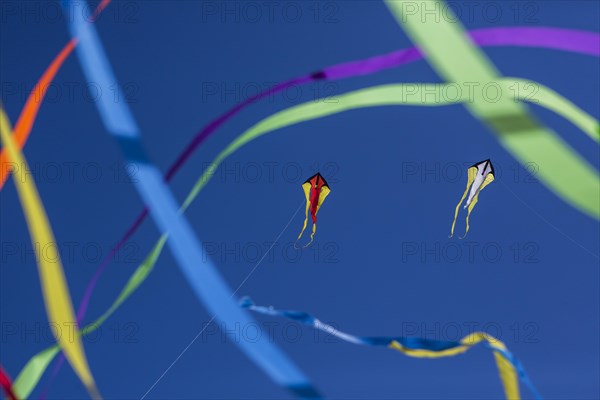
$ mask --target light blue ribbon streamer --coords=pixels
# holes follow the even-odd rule
[[[343,332],[321,321],[312,315],[303,311],[287,310],[281,310],[270,307],[256,305],[249,297],[246,296],[240,299],[239,304],[242,308],[248,309],[264,315],[286,318],[311,327],[338,338],[346,342],[358,345],[371,346],[380,346],[389,347],[392,341],[398,342],[405,348],[415,350],[420,350],[441,351],[463,346],[461,342],[455,341],[435,340],[416,337],[405,337],[383,336],[374,337],[358,336]],[[536,400],[543,400],[541,395],[530,379],[521,363],[510,351],[492,347],[485,342],[484,346],[491,350],[500,354],[508,361],[512,364],[520,380],[530,391]]]
[[[62,5],[70,12],[70,27],[71,35],[79,39],[77,51],[83,70],[88,82],[92,82],[102,91],[96,103],[99,113],[108,132],[117,139],[128,162],[135,164],[137,171],[135,185],[160,230],[169,234],[168,244],[177,262],[197,296],[221,324],[226,332],[233,332],[236,324],[247,326],[256,322],[236,304],[231,295],[231,291],[212,263],[202,256],[200,241],[195,235],[186,219],[178,213],[175,199],[164,183],[158,170],[149,160],[141,145],[139,129],[126,103],[122,101],[113,101],[108,94],[110,89],[118,88],[118,84],[104,51],[94,26],[85,19],[86,1],[63,1]],[[291,391],[298,397],[315,399],[321,397],[303,372],[278,348],[263,336],[258,341],[233,340],[250,359],[270,376],[273,381]]]

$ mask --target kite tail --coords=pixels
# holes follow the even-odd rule
[[[484,188],[492,182],[493,182],[495,178],[492,174],[488,174],[488,175],[478,191],[470,205],[469,204],[466,220],[466,230],[464,236],[460,237],[460,239],[463,239],[467,234],[469,230],[469,217],[473,209],[477,203],[478,201],[479,195]]]
[[[305,248],[312,244],[316,231],[316,223],[314,223],[312,228],[312,232],[310,236],[310,241],[305,245],[301,248]]]
[[[471,183],[471,179],[468,179],[467,185],[462,197],[456,206],[455,211],[453,222],[451,228],[451,232],[449,236],[448,235],[449,238],[453,237],[454,233],[455,226],[457,219],[460,207],[461,203],[462,204],[466,197],[470,186],[472,182]]]
[[[473,183],[475,179],[477,171],[477,167],[472,167],[468,169],[468,176],[466,188],[462,196],[455,209],[455,213],[454,218],[451,229],[451,234],[450,232],[449,238],[453,237],[454,233],[454,230],[460,206],[466,198],[469,188]]]
[[[473,199],[473,200],[469,206],[468,209],[466,220],[466,229],[465,234],[461,237],[459,237],[459,239],[463,239],[466,237],[469,230],[469,218],[472,211],[476,204],[477,204],[479,196],[479,193],[477,193],[477,194]]]
[[[454,230],[458,215],[461,203],[463,202],[466,196],[468,189],[468,185],[467,188],[464,193],[464,194],[457,205],[455,209],[455,212],[450,234],[447,236],[450,238],[452,238],[454,234]]]
[[[296,246],[296,245],[298,241],[302,236],[307,226],[309,214],[310,203],[308,200],[306,204],[305,218],[302,229],[298,237],[297,238],[296,243],[294,243],[294,247],[297,249],[300,248]]]

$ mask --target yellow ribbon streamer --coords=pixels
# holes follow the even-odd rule
[[[66,282],[56,242],[36,187],[30,174],[28,165],[12,136],[12,127],[4,110],[0,105],[0,132],[2,144],[9,154],[9,159],[23,167],[13,172],[13,178],[25,216],[36,256],[45,305],[49,321],[54,326],[59,328],[53,332],[71,365],[93,399],[101,399],[87,362],[80,336],[70,296]],[[44,248],[44,254],[39,250]]]
[[[520,399],[520,395],[517,374],[513,366],[501,353],[506,352],[507,349],[503,342],[492,336],[483,332],[474,332],[460,340],[462,346],[456,347],[441,351],[435,351],[423,349],[412,349],[406,348],[396,341],[390,343],[389,347],[403,353],[408,356],[418,358],[439,358],[452,356],[464,353],[475,345],[483,341],[487,341],[494,352],[495,361],[500,375],[504,390],[507,399]]]

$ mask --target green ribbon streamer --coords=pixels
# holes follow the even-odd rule
[[[584,159],[579,156],[558,136],[551,130],[538,123],[535,118],[528,113],[527,107],[522,104],[503,99],[496,102],[486,102],[481,100],[464,104],[468,110],[496,133],[501,144],[518,160],[523,164],[533,162],[539,166],[539,179],[567,203],[594,218],[600,219],[600,177],[593,167]],[[418,2],[407,0],[392,1],[386,0],[387,5],[398,22],[416,45],[422,51],[433,68],[448,82],[472,82],[483,86],[503,78],[490,60],[469,39],[460,21],[452,12],[451,8],[439,0],[425,0]],[[599,132],[595,132],[592,136],[596,138]]]
[[[230,155],[246,144],[263,135],[288,126],[354,109],[369,107],[399,105],[428,106],[439,106],[463,103],[470,104],[481,100],[478,96],[463,88],[467,86],[458,83],[438,84],[412,84],[391,84],[362,89],[320,102],[307,102],[276,113],[262,120],[241,134],[222,151],[216,157],[199,178],[185,200],[179,212],[184,212],[210,180],[221,163]],[[507,78],[496,82],[503,97],[510,98],[512,102],[526,100],[553,111],[570,121],[596,140],[599,127],[598,121],[577,106],[554,91],[538,83],[515,78]],[[86,326],[82,331],[84,335],[94,331],[140,286],[153,269],[161,253],[167,238],[164,234],[155,245],[147,257],[135,271],[118,297],[108,310],[94,322]],[[39,353],[28,362],[15,381],[13,387],[19,398],[27,398],[38,383],[49,364],[59,351],[59,347],[55,345]],[[535,94],[530,91],[531,85],[536,89]]]
[[[159,257],[166,241],[166,236],[160,238],[144,261],[138,266],[117,298],[113,303],[109,309],[93,322],[81,330],[80,334],[86,335],[96,330],[108,318],[116,311],[119,307],[141,284],[151,272]],[[60,346],[57,344],[42,351],[30,359],[13,383],[13,390],[19,399],[24,399],[29,396],[41,378],[48,366],[60,350]]]
[[[462,103],[469,104],[480,102],[484,92],[471,92],[465,90],[457,97],[449,98],[451,90],[462,87],[458,82],[447,84],[399,84],[385,85],[359,90],[321,102],[306,103],[283,110],[261,121],[242,134],[223,150],[207,168],[186,199],[183,207],[187,208],[210,179],[223,160],[242,146],[262,135],[294,124],[358,108],[393,105],[438,106]],[[538,83],[517,78],[505,78],[492,83],[499,85],[501,92],[501,97],[517,105],[517,100],[533,102],[564,117],[597,141],[600,129],[596,119],[553,90]],[[526,89],[533,86],[535,93]],[[463,89],[469,85],[462,84]]]

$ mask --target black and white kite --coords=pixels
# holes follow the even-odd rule
[[[469,230],[469,217],[478,200],[479,194],[484,188],[494,180],[494,169],[490,159],[488,159],[475,164],[468,169],[468,180],[466,188],[459,202],[456,207],[453,221],[449,237],[453,237],[456,222],[460,207],[467,196],[467,192],[469,194],[466,202],[463,208],[468,209],[466,220],[466,230],[464,235],[461,239],[465,237]]]

